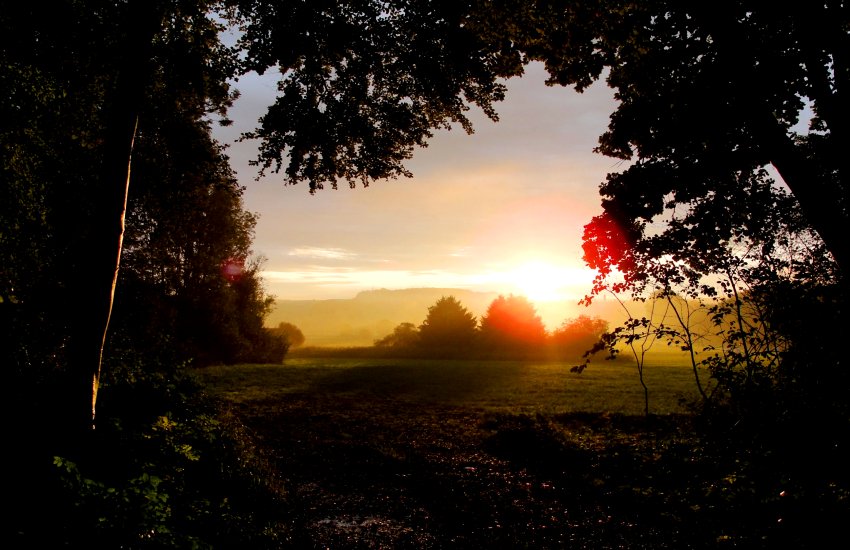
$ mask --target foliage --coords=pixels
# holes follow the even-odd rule
[[[452,356],[469,352],[475,341],[477,334],[478,322],[475,316],[471,313],[453,296],[441,297],[433,306],[429,307],[427,316],[419,328],[419,343],[434,356],[445,354]]]
[[[699,205],[681,217],[670,210],[664,231],[642,236],[620,256],[627,261],[613,261],[610,243],[623,243],[618,237],[602,238],[595,232],[585,244],[587,260],[600,269],[593,292],[627,293],[634,299],[647,301],[655,311],[647,317],[628,312],[629,323],[612,331],[606,342],[614,354],[625,344],[641,366],[641,357],[658,339],[687,352],[705,405],[711,408],[721,403],[737,411],[740,426],[765,434],[772,431],[767,425],[785,425],[793,417],[826,414],[826,402],[831,403],[829,417],[850,419],[840,401],[826,389],[844,380],[833,366],[841,362],[832,345],[843,314],[841,294],[832,265],[818,240],[801,221],[796,205],[782,190],[766,183],[762,193],[771,198],[771,209],[752,213],[744,206],[727,217],[741,216],[741,223],[732,229],[728,240],[711,246],[704,241],[698,246],[689,243],[691,222],[685,221],[701,209]],[[708,368],[718,385],[710,396],[700,384],[699,369]],[[613,273],[615,265],[621,278]]]
[[[662,1],[645,2],[528,2],[529,8],[509,29],[529,59],[545,61],[552,84],[572,85],[581,90],[603,76],[620,102],[596,151],[612,157],[632,161],[622,173],[611,174],[601,188],[604,213],[594,225],[619,225],[629,247],[671,205],[700,206],[704,214],[689,218],[693,246],[724,242],[733,228],[748,225],[738,214],[743,210],[770,211],[759,183],[762,168],[772,164],[794,195],[808,224],[817,232],[842,270],[847,270],[847,244],[839,235],[847,222],[847,179],[841,161],[847,113],[836,107],[850,74],[842,53],[848,49],[847,11],[842,2],[818,4],[802,16],[790,7],[778,9],[760,2],[735,2],[718,7]],[[800,134],[798,123],[805,123],[810,113],[809,132]]]
[[[149,140],[140,139],[134,172],[135,192],[131,195],[120,285],[115,314],[115,330],[129,333],[140,342],[150,333],[170,335],[179,360],[194,359],[202,364],[244,360],[255,347],[269,344],[261,325],[272,304],[260,285],[258,260],[247,261],[256,220],[254,215],[243,210],[242,193],[220,147],[211,138],[208,128],[194,119],[179,121],[173,116],[151,117],[167,127]]]
[[[420,338],[419,329],[413,323],[405,322],[396,326],[392,333],[374,342],[374,347],[385,347],[401,349],[411,349],[419,346],[420,342]]]
[[[154,548],[205,548],[240,546],[277,549],[287,540],[287,527],[281,523],[287,513],[274,470],[254,446],[245,428],[221,407],[202,395],[186,369],[128,361],[110,365],[111,380],[105,380],[102,396],[101,421],[85,452],[55,446],[56,440],[40,443],[53,453],[52,465],[31,448],[19,451],[31,462],[22,462],[16,475],[28,477],[27,484],[21,483],[20,493],[13,489],[12,495],[18,507],[15,539],[6,541],[14,547],[44,546]],[[46,530],[43,523],[49,519],[52,528]]]
[[[257,0],[234,0],[243,32],[239,45],[246,55],[241,70],[262,73],[275,66],[282,76],[279,85],[280,94],[260,122],[260,127],[245,137],[260,140],[260,154],[257,162],[263,169],[284,170],[287,182],[308,181],[311,191],[343,181],[353,185],[357,182],[411,175],[402,163],[411,157],[414,146],[424,146],[434,129],[448,129],[455,122],[471,133],[473,128],[465,113],[475,104],[491,118],[497,119],[492,103],[503,100],[505,87],[497,78],[518,74],[521,66],[501,44],[482,39],[467,24],[471,2],[388,2],[361,0],[322,4],[320,9],[309,3],[287,5],[285,9],[272,2]]]
[[[845,280],[849,255],[842,229],[848,225],[846,177],[840,154],[846,147],[846,110],[840,108],[840,93],[850,82],[843,52],[848,49],[847,12],[842,2],[822,4],[800,16],[795,10],[754,2],[731,3],[718,8],[670,2],[593,2],[441,3],[378,4],[363,0],[309,13],[298,9],[282,14],[257,1],[238,4],[246,24],[247,67],[262,71],[276,63],[282,68],[281,98],[252,137],[262,138],[261,166],[282,169],[283,151],[292,152],[286,174],[289,181],[312,180],[312,190],[330,182],[405,173],[401,165],[411,145],[421,145],[431,129],[458,113],[433,108],[471,85],[481,86],[484,112],[501,96],[488,77],[517,75],[528,61],[544,61],[552,84],[571,85],[581,91],[603,76],[620,102],[596,151],[629,162],[601,186],[603,212],[585,228],[585,259],[601,274],[592,294],[613,290],[643,297],[658,291],[675,318],[658,323],[638,315],[608,342],[663,337],[691,354],[695,380],[699,381],[697,345],[718,346],[709,331],[699,334],[681,306],[695,300],[703,318],[714,317],[721,342],[714,370],[725,382],[751,384],[759,350],[787,359],[799,345],[777,330],[792,325],[780,315],[743,315],[744,296],[757,312],[781,311],[765,298],[790,286],[815,299],[821,295],[841,311],[844,299],[828,288]],[[494,325],[484,318],[481,332],[495,344]],[[773,180],[767,168],[772,165],[791,193]],[[829,347],[815,338],[797,333],[821,351]],[[316,134],[300,129],[308,117]],[[790,372],[807,371],[787,363]],[[381,124],[362,124],[367,116]],[[435,42],[419,44],[425,34]],[[799,122],[810,122],[806,133]],[[407,40],[383,40],[404,35]]]
[[[132,152],[132,170],[122,266],[106,356],[136,349],[170,348],[176,360],[195,359],[204,362],[245,360],[254,346],[263,344],[262,317],[268,310],[268,298],[260,286],[258,264],[249,257],[255,217],[243,210],[242,194],[220,145],[211,138],[210,115],[222,115],[233,99],[226,77],[234,71],[234,55],[218,41],[222,25],[210,12],[217,3],[203,1],[134,3],[68,0],[52,4],[49,17],[38,4],[17,4],[4,9],[0,19],[0,80],[9,97],[0,108],[6,122],[0,134],[0,177],[2,181],[0,247],[4,262],[0,276],[0,324],[11,341],[1,352],[22,383],[65,384],[68,393],[55,407],[67,407],[62,419],[79,418],[73,411],[91,414],[91,334],[102,340],[107,308],[102,305],[115,269],[116,246],[108,245],[121,220],[112,211],[117,180],[114,165],[123,163],[125,180],[129,161],[117,127],[129,112],[139,117]],[[249,263],[238,281],[223,278],[220,265],[230,257]]]
[[[514,359],[520,356],[530,358],[580,358],[586,352],[596,353],[601,348],[593,349],[607,331],[608,323],[600,319],[582,315],[575,319],[567,319],[552,334],[548,334],[531,302],[521,296],[499,297],[490,304],[490,328],[481,331],[475,318],[454,296],[441,298],[429,308],[427,317],[418,328],[411,323],[400,323],[391,334],[374,342],[374,348],[328,350],[316,349],[299,353],[299,357],[314,356],[417,357],[423,358]]]
[[[505,296],[501,295],[491,303],[481,321],[481,335],[483,344],[488,350],[499,353],[503,352],[523,354],[543,346],[547,337],[545,326],[533,305],[526,297],[513,295]]]
[[[566,320],[549,335],[549,343],[554,346],[559,355],[577,357],[583,355],[586,351],[591,350],[608,330],[608,322],[597,317],[591,317],[583,314],[575,318]]]
[[[272,333],[283,337],[291,348],[297,348],[303,345],[305,341],[305,338],[303,333],[298,327],[291,323],[287,322],[280,322],[277,327],[271,329]]]
[[[581,91],[604,76],[620,102],[596,151],[632,163],[601,186],[604,212],[594,226],[618,226],[629,247],[648,222],[662,214],[665,206],[702,204],[705,215],[691,217],[692,233],[708,243],[722,241],[741,218],[721,215],[740,204],[769,209],[756,184],[763,166],[773,164],[800,203],[802,211],[840,266],[846,263],[847,247],[840,235],[847,224],[846,177],[841,161],[846,120],[839,96],[850,75],[842,57],[848,46],[847,13],[841,2],[818,5],[801,17],[791,6],[778,9],[759,2],[739,2],[716,8],[660,0],[640,3],[612,1],[432,2],[379,2],[364,0],[282,10],[259,0],[235,1],[236,17],[246,30],[239,45],[245,56],[241,70],[263,72],[276,65],[282,75],[279,98],[250,137],[261,139],[260,166],[284,170],[288,182],[309,181],[312,191],[326,184],[408,175],[402,164],[414,146],[423,146],[432,129],[458,123],[470,132],[464,99],[495,119],[493,103],[502,99],[504,89],[498,78],[519,75],[529,61],[543,61],[549,72],[551,85],[572,85]],[[806,115],[811,108],[810,133],[800,136],[796,126]]]
[[[835,326],[845,326],[848,250],[841,228],[848,225],[847,179],[839,151],[845,148],[847,113],[836,107],[850,74],[842,53],[850,43],[846,7],[841,2],[820,4],[801,17],[794,11],[747,1],[712,7],[660,1],[639,3],[615,2],[531,2],[513,26],[504,27],[530,59],[546,62],[552,84],[572,85],[581,90],[602,77],[614,89],[619,102],[596,152],[629,162],[600,186],[603,211],[584,228],[585,261],[599,273],[590,298],[606,291],[648,300],[658,317],[629,313],[630,320],[607,338],[612,351],[629,348],[638,359],[658,338],[689,353],[697,384],[699,368],[708,367],[720,385],[712,396],[699,387],[705,401],[730,407],[740,423],[757,433],[774,432],[769,426],[799,426],[820,414],[847,422],[846,409],[828,388],[847,384],[834,348]]]

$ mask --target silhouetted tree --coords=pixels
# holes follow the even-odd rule
[[[237,1],[246,29],[241,45],[248,54],[244,69],[262,72],[277,64],[283,77],[281,95],[253,136],[262,139],[261,166],[285,171],[289,182],[309,180],[313,190],[324,184],[407,174],[401,162],[446,120],[457,119],[466,127],[461,95],[493,116],[492,102],[500,100],[503,90],[495,78],[521,75],[525,63],[542,60],[550,73],[549,83],[584,89],[604,74],[620,101],[597,152],[634,161],[622,174],[612,174],[602,188],[605,212],[593,226],[603,232],[608,221],[619,226],[628,245],[645,222],[662,214],[664,204],[690,204],[695,198],[716,206],[710,216],[695,219],[694,233],[719,241],[734,222],[721,217],[727,195],[757,203],[748,183],[759,169],[772,163],[794,193],[808,222],[815,228],[845,271],[848,245],[841,235],[848,224],[846,178],[841,156],[848,143],[848,113],[839,97],[850,78],[843,54],[848,48],[847,11],[841,2],[820,4],[801,15],[792,5],[780,7],[749,1],[710,7],[691,3],[595,1],[437,2],[378,3],[367,0],[340,3],[317,10],[304,4],[282,11],[262,0]],[[813,109],[812,132],[799,136],[795,126],[809,103]]]
[[[22,372],[62,373],[66,377],[62,399],[68,399],[63,418],[79,426],[90,426],[100,377],[100,363],[110,318],[124,230],[124,213],[131,165],[139,167],[133,152],[144,142],[160,141],[159,129],[169,116],[201,126],[206,116],[229,105],[228,85],[221,68],[232,59],[217,41],[219,24],[206,16],[213,3],[203,2],[149,2],[80,2],[69,0],[45,6],[39,3],[7,5],[0,16],[2,75],[10,101],[3,101],[3,116],[11,125],[4,135],[3,181],[9,181],[9,211],[3,211],[3,226],[9,220],[22,230],[32,230],[30,246],[4,237],[11,264],[4,277],[2,294],[13,295],[20,306],[3,310],[4,324],[20,326],[11,355]],[[50,319],[37,336],[28,328],[39,319]]]
[[[493,104],[504,97],[502,78],[521,74],[525,63],[542,60],[551,74],[550,83],[585,88],[604,74],[620,100],[597,151],[633,163],[602,185],[604,212],[587,226],[588,261],[596,267],[630,273],[631,251],[647,243],[644,231],[675,207],[688,212],[672,227],[681,238],[653,240],[655,258],[727,245],[735,228],[750,229],[773,204],[763,167],[773,164],[793,193],[804,221],[821,237],[845,281],[850,254],[843,232],[848,223],[847,168],[841,158],[848,145],[848,102],[841,99],[850,77],[844,54],[848,49],[847,10],[842,2],[824,2],[801,12],[793,6],[743,2],[706,7],[695,3],[525,0],[514,3],[351,0],[346,2],[281,4],[260,0],[118,2],[66,0],[52,4],[50,18],[37,3],[10,4],[2,13],[2,82],[10,87],[2,114],[17,127],[3,134],[16,144],[7,149],[3,175],[14,178],[12,204],[25,206],[21,213],[4,212],[14,222],[38,229],[48,220],[47,248],[9,238],[1,246],[13,246],[54,263],[60,280],[44,285],[56,293],[49,300],[71,302],[76,315],[64,317],[51,348],[74,373],[74,390],[93,402],[121,247],[130,160],[150,129],[148,106],[172,101],[201,117],[228,107],[230,77],[277,68],[281,74],[280,95],[249,137],[261,140],[258,163],[263,170],[284,171],[288,182],[308,181],[311,189],[409,174],[402,163],[438,129],[457,123],[472,132],[466,113],[471,103],[496,120]],[[5,272],[16,280],[3,280],[3,296],[28,295],[18,270],[33,261],[18,259]],[[218,11],[244,30],[234,51],[221,46]],[[808,105],[813,115],[808,134],[797,134],[795,126]],[[30,195],[49,187],[53,188],[43,200]]]
[[[482,318],[480,331],[483,345],[490,350],[511,353],[526,353],[533,350],[540,351],[545,343],[547,336],[546,328],[532,303],[525,296],[516,296],[512,294],[506,297],[501,295],[490,304],[486,313]]]
[[[471,132],[465,112],[471,102],[496,119],[491,103],[502,99],[505,89],[496,77],[508,74],[500,60],[501,46],[493,48],[464,27],[468,8],[464,4],[415,2],[399,6],[364,0],[315,6],[250,0],[118,2],[65,0],[51,4],[49,13],[38,3],[9,5],[2,14],[3,82],[11,84],[9,112],[18,129],[43,129],[45,134],[9,136],[25,143],[26,149],[13,152],[17,160],[13,177],[59,179],[46,200],[54,207],[50,234],[68,242],[49,243],[57,264],[56,300],[72,304],[73,316],[57,334],[57,342],[49,348],[60,350],[71,381],[69,393],[87,404],[73,406],[88,425],[99,385],[100,360],[113,300],[124,231],[124,206],[127,200],[134,150],[151,132],[150,106],[171,101],[201,117],[224,110],[229,104],[228,78],[277,66],[283,76],[281,95],[251,137],[260,138],[262,167],[280,169],[284,155],[289,161],[286,172],[291,182],[309,180],[312,190],[342,179],[351,182],[407,174],[401,163],[436,130],[457,122]],[[239,44],[241,58],[219,42],[222,16],[245,29]],[[13,202],[33,203],[26,197],[42,183],[29,181],[33,185],[15,184]],[[18,280],[4,283],[4,295],[25,295]],[[50,150],[53,162],[35,162],[37,152]],[[45,111],[23,114],[26,105],[41,105]],[[38,87],[36,99],[24,97]],[[61,120],[45,121],[59,113]]]
[[[704,215],[692,217],[690,246],[700,247],[700,240],[718,243],[728,239],[730,229],[740,224],[739,208],[770,207],[752,181],[763,167],[772,164],[793,193],[807,222],[815,229],[844,273],[850,268],[850,244],[841,235],[850,222],[848,207],[848,175],[842,152],[848,147],[850,117],[841,96],[850,83],[848,11],[843,2],[821,2],[802,13],[794,7],[747,1],[713,5],[661,1],[639,2],[530,1],[508,5],[479,24],[503,29],[527,59],[544,61],[552,84],[571,85],[581,91],[602,76],[616,92],[618,105],[596,151],[612,157],[632,161],[625,171],[610,175],[601,188],[604,212],[590,227],[602,233],[610,223],[619,228],[626,247],[634,244],[648,223],[663,216],[664,210],[678,204],[681,211],[698,205]],[[797,125],[809,121],[808,132]]]
[[[470,312],[453,296],[441,297],[433,306],[429,307],[427,316],[419,328],[419,335],[420,343],[428,353],[457,355],[469,353],[476,336],[478,323],[476,317]]]
[[[260,336],[267,298],[260,290],[258,266],[247,260],[257,217],[243,210],[242,191],[220,147],[211,137],[208,124],[199,124],[198,112],[166,103],[150,105],[146,131],[140,138],[135,157],[134,190],[128,205],[128,219],[116,315],[117,328],[130,334],[127,339],[137,342],[149,335],[156,339],[166,335],[179,360],[195,359],[197,363],[230,362],[244,358]],[[243,296],[250,285],[254,298]]]
[[[302,346],[305,341],[305,337],[300,328],[293,324],[288,322],[280,322],[277,327],[270,329],[273,334],[282,336],[292,349]]]
[[[602,319],[580,314],[577,318],[565,320],[561,325],[551,333],[549,341],[555,348],[558,354],[573,357],[578,357],[594,347],[608,330],[608,322]]]
[[[712,371],[726,379],[733,394],[751,394],[753,418],[788,418],[782,407],[820,403],[805,415],[848,418],[847,411],[831,388],[846,386],[835,345],[836,326],[846,326],[850,242],[842,235],[850,224],[847,166],[842,157],[850,144],[850,113],[843,98],[850,85],[848,10],[845,2],[821,2],[806,10],[747,1],[712,5],[663,1],[634,2],[529,1],[518,4],[489,4],[482,9],[492,14],[475,23],[492,34],[503,32],[525,59],[545,62],[552,84],[569,85],[581,91],[602,77],[614,89],[618,103],[596,152],[629,162],[621,172],[609,174],[601,188],[603,212],[584,227],[585,260],[600,273],[591,295],[611,291],[646,297],[659,291],[676,313],[673,297],[703,302],[725,342],[713,355]],[[656,328],[688,348],[695,346],[685,318]],[[795,303],[799,314],[816,312],[824,322],[797,320],[782,303]],[[818,353],[804,354],[803,346]]]
[[[520,74],[519,56],[499,37],[480,36],[471,26],[471,2],[393,1],[357,0],[322,4],[321,9],[311,3],[289,3],[284,10],[278,3],[261,0],[234,0],[245,31],[239,43],[246,57],[241,70],[262,73],[275,66],[282,76],[277,99],[249,137],[260,139],[259,165],[265,170],[284,171],[288,183],[308,182],[312,191],[327,185],[336,187],[338,181],[367,183],[371,180],[411,175],[402,163],[411,157],[413,148],[424,145],[434,129],[447,129],[455,122],[471,133],[473,128],[465,113],[471,104],[480,107],[489,118],[498,119],[492,104],[503,99],[505,88],[499,77]]]
[[[405,322],[396,326],[391,334],[375,341],[374,344],[377,347],[385,347],[397,349],[403,349],[407,350],[417,348],[420,344],[420,336],[419,331],[413,323]]]

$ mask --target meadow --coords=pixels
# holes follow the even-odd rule
[[[691,368],[662,361],[647,364],[646,380],[650,393],[650,416],[643,416],[643,394],[634,366],[622,362],[593,364],[582,374],[571,373],[568,363],[319,358],[288,358],[282,365],[243,365],[210,367],[197,371],[203,386],[245,424],[284,490],[290,543],[297,548],[675,548],[742,546],[783,536],[776,528],[777,503],[751,502],[753,479],[739,461],[696,437],[688,403],[697,397]]]
[[[572,362],[546,361],[537,362],[362,358],[289,358],[281,365],[247,365],[210,367],[199,371],[210,391],[234,403],[259,407],[287,396],[309,394],[331,401],[341,399],[373,403],[387,399],[400,406],[449,407],[484,413],[556,414],[581,412],[607,414],[640,415],[644,410],[644,394],[634,365],[623,361],[594,363],[582,373],[571,372]],[[649,389],[650,413],[658,415],[687,413],[687,404],[699,398],[692,369],[681,362],[681,358],[658,355],[645,366],[645,381]],[[704,383],[708,377],[703,373],[701,377]]]

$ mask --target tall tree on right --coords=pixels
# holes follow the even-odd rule
[[[630,163],[624,171],[610,175],[601,188],[604,212],[587,227],[590,240],[615,239],[622,243],[606,250],[607,257],[588,256],[592,265],[630,271],[628,249],[671,210],[699,209],[688,221],[687,237],[669,242],[669,250],[658,250],[658,255],[725,242],[736,225],[757,226],[764,209],[772,208],[759,171],[771,165],[793,195],[805,220],[822,239],[845,280],[850,269],[850,242],[842,236],[850,223],[847,164],[842,160],[850,142],[850,108],[847,96],[850,85],[850,7],[843,1],[816,2],[801,9],[797,5],[749,1],[725,2],[720,5],[662,0],[642,2],[553,0],[528,2],[506,28],[529,59],[544,61],[550,74],[549,84],[571,85],[580,91],[602,76],[615,91],[619,104],[596,151]],[[748,219],[728,214],[743,210],[752,215]]]
[[[649,336],[669,335],[688,351],[710,353],[705,362],[722,386],[738,418],[748,420],[754,432],[774,421],[800,429],[795,436],[808,436],[820,417],[846,426],[850,410],[840,389],[849,383],[837,345],[845,327],[850,264],[850,242],[843,236],[850,225],[847,165],[843,158],[850,144],[850,5],[840,0],[824,0],[804,7],[747,0],[714,4],[651,0],[646,2],[529,0],[513,19],[501,27],[528,59],[545,62],[552,84],[574,86],[579,92],[604,77],[619,103],[595,152],[624,161],[624,170],[610,174],[600,187],[603,211],[584,228],[584,260],[599,273],[588,301],[601,292],[627,293],[636,298],[661,297],[674,307],[680,298],[703,306],[723,344],[711,350],[693,349],[694,329],[683,316],[676,324],[658,326]],[[498,14],[482,24],[494,28],[507,17]],[[823,432],[835,434],[845,429],[832,427]],[[614,336],[631,337],[627,329]]]

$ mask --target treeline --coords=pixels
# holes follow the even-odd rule
[[[409,322],[398,324],[391,334],[375,341],[373,347],[341,350],[307,349],[299,351],[301,355],[341,353],[363,356],[430,358],[449,359],[559,359],[580,361],[585,353],[592,349],[608,330],[608,323],[604,320],[583,315],[573,319],[567,319],[556,330],[548,331],[532,303],[525,296],[501,295],[491,302],[484,315],[479,319],[452,295],[441,297],[428,310],[425,318],[419,325]]]
[[[209,3],[95,2],[64,2],[6,5],[0,14],[0,119],[0,332],[3,336],[0,357],[11,391],[6,406],[16,414],[6,442],[13,447],[9,472],[13,479],[3,541],[10,547],[203,547],[206,539],[234,547],[259,530],[247,505],[262,491],[246,468],[245,442],[235,422],[230,436],[215,409],[201,402],[185,375],[186,365],[268,360],[285,354],[286,342],[264,330],[264,319],[272,303],[259,278],[260,261],[250,250],[257,217],[243,209],[243,189],[237,182],[222,145],[211,136],[211,120],[222,116],[234,98],[226,77],[233,72],[234,57],[216,39],[223,26],[208,14]]]
[[[127,197],[123,254],[105,353],[106,360],[135,353],[168,352],[175,362],[191,360],[200,364],[251,360],[279,346],[263,329],[263,320],[271,304],[259,278],[259,260],[253,257],[250,248],[257,217],[243,209],[242,192],[222,147],[212,138],[209,115],[227,109],[233,98],[226,82],[217,76],[231,60],[228,53],[199,39],[219,31],[215,22],[201,18],[189,27],[173,22],[151,47],[160,65],[149,69],[148,81],[140,86],[138,131],[133,143],[131,186]],[[5,95],[0,109],[4,122],[0,131],[3,195],[0,204],[0,258],[0,322],[5,335],[4,364],[15,365],[17,374],[32,381],[66,368],[76,327],[87,322],[97,303],[85,293],[100,261],[98,214],[109,194],[105,169],[113,152],[104,141],[111,131],[113,104],[120,100],[110,93],[120,87],[119,76],[125,72],[115,51],[125,40],[115,12],[84,16],[69,9],[68,18],[59,24],[11,11],[3,17],[4,40],[3,61],[0,78]],[[186,43],[197,44],[189,57],[178,52]]]

